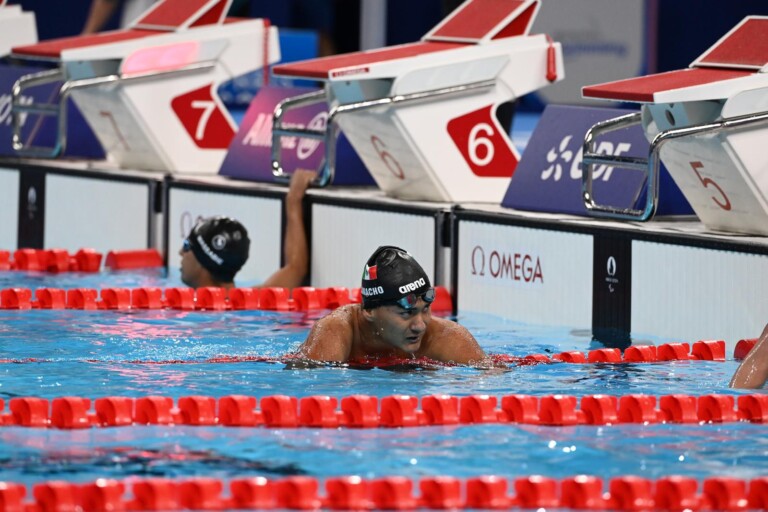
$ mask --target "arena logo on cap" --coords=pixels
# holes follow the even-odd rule
[[[419,288],[426,285],[426,282],[424,278],[420,278],[420,279],[399,287],[398,289],[400,293],[406,294],[415,291]]]

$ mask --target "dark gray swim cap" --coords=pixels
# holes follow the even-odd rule
[[[393,246],[382,246],[377,249],[369,259],[364,268],[361,290],[363,309],[371,309],[382,305],[393,304],[400,299],[410,294],[422,295],[431,289],[431,283],[426,273],[417,261],[403,249]]]
[[[201,221],[193,228],[188,237],[190,247],[198,261],[216,278],[221,281],[233,281],[235,275],[242,267],[248,259],[250,242],[246,228],[239,222],[229,217],[215,216]]]

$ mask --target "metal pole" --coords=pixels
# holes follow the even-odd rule
[[[387,0],[360,0],[361,4],[360,25],[360,50],[369,50],[386,46],[387,6]]]

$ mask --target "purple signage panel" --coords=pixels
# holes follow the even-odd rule
[[[250,181],[275,182],[271,165],[272,123],[274,107],[282,100],[317,90],[310,88],[284,87],[264,87],[259,92],[250,105],[231,144],[218,174]],[[286,173],[290,174],[297,169],[320,169],[324,162],[324,143],[316,139],[289,137],[282,137],[281,164]],[[337,146],[336,170],[333,184],[338,185],[375,185],[375,182],[345,137],[341,134],[338,139]],[[289,126],[312,128],[319,129],[325,127],[328,115],[325,102],[287,111],[282,121]]]
[[[5,64],[0,64],[0,156],[19,156],[12,146],[12,136],[13,132],[11,111],[12,101],[12,89],[16,81],[22,76],[42,71],[43,68]],[[67,147],[61,156],[94,159],[105,159],[105,153],[100,143],[71,99],[68,104],[67,121]],[[32,146],[53,148],[56,142],[58,121],[56,117],[29,114],[23,118],[21,136],[27,145]],[[58,92],[62,82],[56,82],[27,89],[22,97],[22,102],[27,104],[38,103],[53,103],[58,101]]]
[[[616,109],[550,105],[544,111],[518,165],[502,202],[503,206],[516,209],[579,215],[588,215],[582,199],[582,175],[581,164],[585,134],[595,123],[627,114],[626,110]],[[598,203],[615,207],[643,209],[645,200],[645,177],[644,172],[602,165],[593,171],[593,193]],[[639,125],[628,129],[611,132],[599,138],[596,149],[598,153],[615,156],[647,156],[649,145]],[[693,210],[663,166],[660,171],[658,215],[693,215]]]

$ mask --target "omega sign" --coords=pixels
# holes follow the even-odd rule
[[[488,252],[482,245],[476,245],[471,254],[471,275],[501,280],[506,280],[529,283],[544,283],[543,274],[540,258],[531,254],[516,252],[504,252],[493,249]]]

